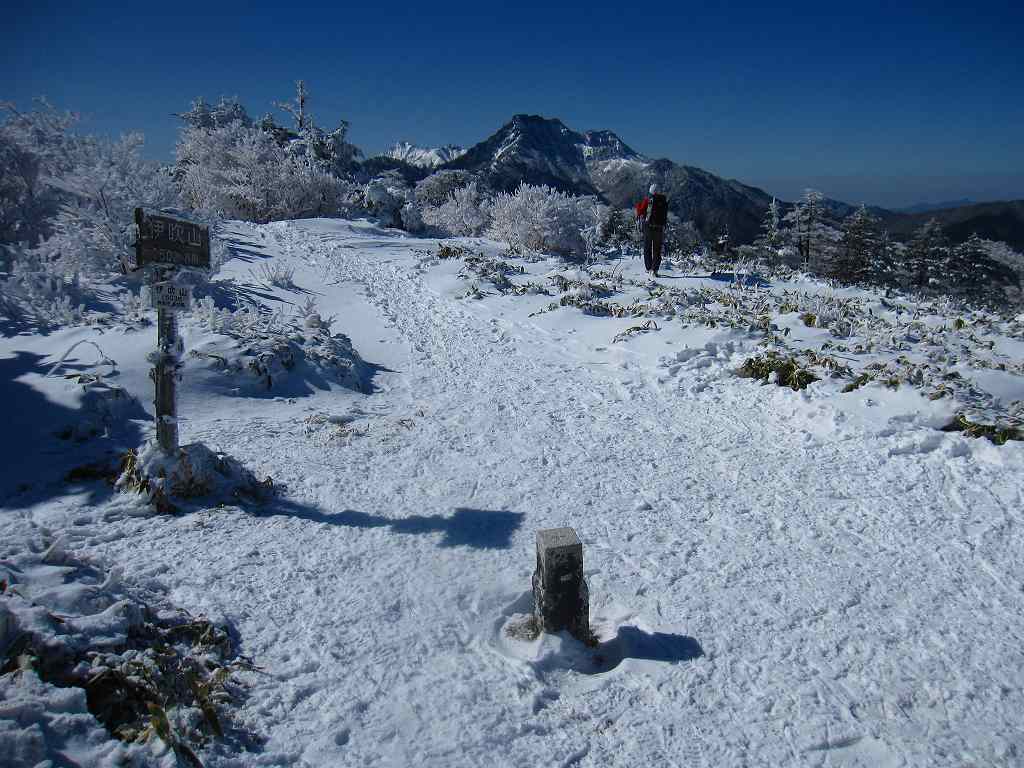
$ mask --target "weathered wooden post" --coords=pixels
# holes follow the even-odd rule
[[[151,267],[149,288],[151,302],[157,309],[158,338],[154,366],[150,373],[155,385],[155,410],[157,443],[167,456],[176,455],[178,447],[178,434],[176,400],[176,383],[182,345],[177,330],[177,313],[190,308],[191,296],[189,289],[172,282],[179,268],[207,270],[210,265],[209,232],[205,226],[163,215],[146,214],[141,208],[135,208],[135,223],[137,228],[136,251],[137,268]]]
[[[175,309],[159,303],[157,288],[153,285],[151,295],[157,307],[158,338],[155,365],[151,372],[155,385],[155,413],[157,442],[165,455],[174,455],[178,447],[178,437],[176,399],[176,382],[180,356],[180,342],[177,332],[177,318]]]
[[[538,627],[545,632],[569,631],[575,638],[586,643],[592,642],[589,620],[589,591],[583,575],[583,557],[582,544],[573,528],[564,528],[538,530],[536,538],[537,565],[532,579],[535,605],[535,615]]]

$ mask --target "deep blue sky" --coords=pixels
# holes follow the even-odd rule
[[[25,105],[38,94],[87,116],[86,129],[97,132],[145,131],[149,155],[170,159],[177,125],[170,113],[183,111],[196,96],[237,95],[256,116],[292,93],[294,79],[305,78],[312,89],[314,115],[325,126],[343,117],[351,122],[353,141],[370,155],[403,138],[425,145],[480,142],[518,111],[558,116],[574,129],[610,128],[638,151],[695,165],[791,199],[809,184],[836,198],[895,206],[960,198],[1024,198],[1024,12],[1018,2],[931,3],[883,2],[732,3],[625,3],[605,8],[589,3],[496,2],[279,4],[194,2],[77,3],[15,0],[0,29],[0,98]]]

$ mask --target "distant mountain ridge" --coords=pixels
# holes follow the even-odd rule
[[[679,165],[667,159],[652,160],[633,149],[610,130],[574,131],[559,120],[519,113],[492,135],[441,168],[471,172],[484,179],[489,186],[498,190],[512,190],[521,183],[543,184],[574,194],[596,195],[618,207],[632,206],[644,196],[653,181],[663,185],[670,202],[670,209],[684,220],[691,220],[705,232],[727,230],[742,243],[755,238],[772,196],[759,189],[721,178],[699,168]]]
[[[425,148],[404,141],[396,143],[388,152],[384,153],[385,157],[404,162],[414,166],[429,168],[435,168],[459,157],[467,151],[463,147],[451,144],[433,148]]]
[[[930,219],[935,219],[941,224],[946,235],[955,243],[964,242],[974,233],[985,239],[1005,242],[1017,251],[1024,253],[1024,200],[983,203],[976,203],[959,207],[912,214],[889,213],[882,221],[892,234],[901,239],[908,239],[915,230]]]
[[[394,170],[412,181],[438,170],[458,170],[470,173],[494,191],[513,191],[520,183],[543,184],[576,195],[595,195],[615,207],[631,207],[644,196],[653,181],[660,184],[669,198],[670,210],[685,221],[692,221],[707,238],[728,231],[733,244],[751,243],[759,234],[773,195],[736,180],[725,179],[703,169],[665,159],[653,159],[636,151],[611,130],[574,131],[558,119],[519,113],[489,137],[465,150],[453,145],[429,151],[403,141],[387,154],[363,163],[367,170]],[[955,243],[966,239],[974,232],[985,238],[1005,241],[1017,250],[1024,250],[1024,201],[960,205],[947,208],[897,212],[877,207],[868,207],[898,239],[906,239],[928,219],[937,218]],[[825,210],[837,221],[851,214],[859,207],[835,200],[825,200]],[[445,149],[459,152],[441,163]],[[793,204],[779,200],[784,213]]]

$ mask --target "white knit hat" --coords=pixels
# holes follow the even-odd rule
[[[656,183],[651,183],[649,190],[649,194],[653,195],[661,192],[660,186]]]

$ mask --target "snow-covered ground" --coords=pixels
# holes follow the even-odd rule
[[[282,318],[312,297],[361,358],[350,377],[312,360],[278,372],[269,390],[201,355],[187,357],[180,403],[182,442],[204,441],[284,488],[264,506],[226,504],[155,517],[135,497],[113,493],[100,482],[65,483],[67,469],[137,443],[149,430],[140,406],[128,404],[92,441],[57,440],[52,432],[84,421],[81,386],[47,372],[73,342],[90,339],[117,365],[111,380],[151,408],[147,361],[154,328],[87,327],[0,339],[6,401],[0,565],[25,596],[66,616],[88,617],[110,606],[72,597],[56,573],[25,564],[57,542],[63,557],[118,574],[109,599],[140,594],[225,623],[260,671],[239,673],[250,690],[229,712],[235,727],[254,736],[246,751],[216,743],[198,753],[207,766],[1009,765],[1024,762],[1024,531],[1024,442],[993,443],[941,430],[966,403],[1008,409],[1023,398],[1020,339],[991,329],[990,361],[980,368],[944,358],[972,382],[970,403],[876,380],[844,394],[841,381],[825,378],[798,392],[734,375],[757,350],[764,332],[722,322],[694,325],[682,320],[697,291],[722,289],[722,282],[668,271],[652,293],[636,259],[601,266],[620,287],[614,302],[661,301],[656,327],[619,337],[644,318],[593,316],[559,302],[556,272],[589,298],[591,277],[552,261],[513,261],[512,284],[548,286],[552,294],[500,292],[484,278],[462,279],[463,260],[437,258],[438,244],[360,222],[316,220],[229,228],[234,254],[213,285],[218,302],[254,301]],[[22,672],[0,683],[0,748],[26,766],[42,759],[100,764],[127,753],[88,722],[83,702]],[[503,629],[528,610],[537,529],[574,526],[583,542],[596,650],[562,637],[517,641]],[[194,318],[184,322],[185,349],[252,359],[244,346]],[[790,313],[777,327],[794,349],[832,350],[836,337]],[[294,267],[293,288],[259,285],[259,265]],[[73,371],[93,371],[99,351],[82,344],[66,361]],[[772,295],[831,293],[820,284],[773,285]],[[131,759],[173,765],[173,754],[154,748]],[[502,258],[496,243],[460,241],[461,247]],[[842,295],[886,312],[879,298],[850,291]],[[891,339],[878,359],[894,362],[903,342]],[[23,615],[7,612],[3,633],[10,639]],[[913,347],[921,363],[938,358]]]

